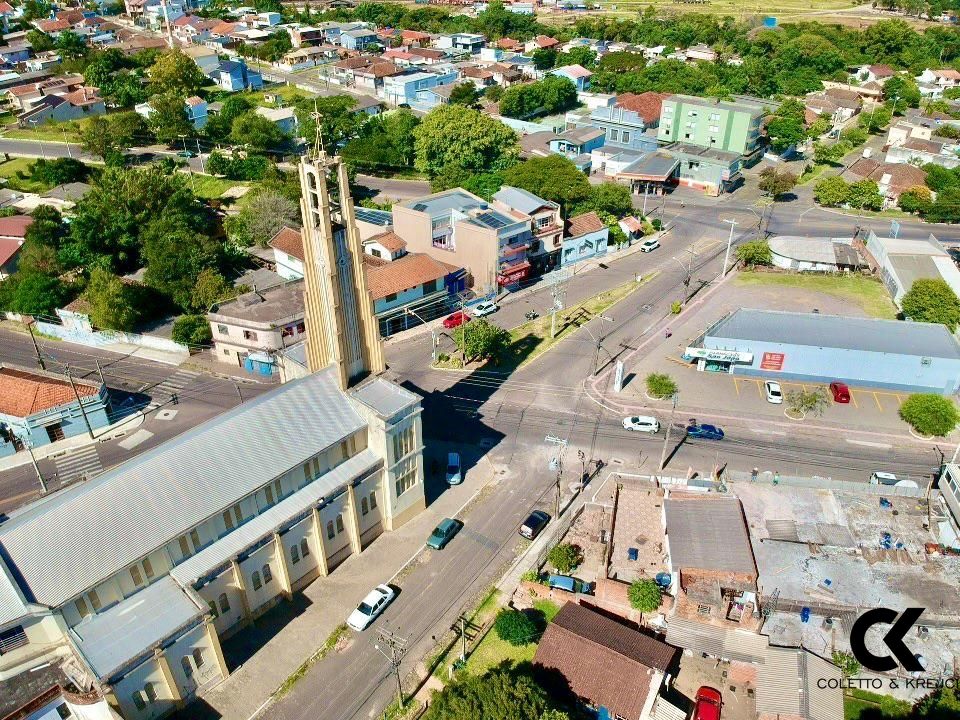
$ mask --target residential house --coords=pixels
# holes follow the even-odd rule
[[[830,117],[833,125],[838,125],[848,120],[861,111],[862,100],[858,92],[836,88],[830,88],[821,92],[809,93],[804,100],[805,108],[818,116],[826,114]]]
[[[408,29],[405,29],[400,32],[401,39],[401,43],[409,47],[427,47],[431,44],[432,38],[429,33]]]
[[[491,46],[487,46],[481,49],[479,59],[480,63],[496,63],[503,59],[505,53],[503,49],[493,45]]]
[[[217,360],[250,370],[254,367],[250,359],[250,355],[271,357],[278,351],[305,338],[303,282],[293,281],[283,285],[260,291],[255,288],[251,291],[234,299],[216,305],[207,315],[213,336],[214,354]]]
[[[180,49],[183,53],[192,59],[204,75],[211,76],[219,67],[220,62],[217,53],[214,49],[203,46],[190,46]]]
[[[960,71],[950,68],[942,69],[925,69],[920,75],[915,78],[922,96],[934,99],[942,98],[944,90],[960,85]]]
[[[449,104],[453,92],[459,83],[449,83],[444,85],[438,85],[421,92],[418,97],[418,109],[422,110],[435,107],[439,105]]]
[[[696,61],[715,62],[719,55],[711,48],[704,44],[698,44],[687,48],[684,52],[686,61]]]
[[[49,121],[60,122],[81,119],[85,117],[105,114],[105,104],[97,88],[83,86],[74,91],[60,95],[47,95],[32,103],[30,109],[18,116],[17,121],[21,127],[35,126]]]
[[[63,31],[72,30],[72,25],[68,20],[54,19],[49,19],[45,20],[38,20],[33,23],[40,31],[56,39]]]
[[[559,45],[561,45],[560,41],[552,37],[543,35],[538,35],[533,39],[528,41],[524,44],[522,49],[524,52],[531,53],[537,50],[546,49],[557,49]],[[508,49],[516,49],[514,48],[505,48]]]
[[[741,155],[746,165],[758,161],[762,153],[761,126],[765,111],[761,103],[738,101],[731,102],[681,95],[674,95],[663,100],[657,139],[663,143],[676,142]]]
[[[7,105],[12,111],[19,113],[29,110],[44,97],[51,95],[63,95],[74,91],[82,87],[84,82],[82,75],[66,75],[41,80],[11,87],[6,90],[3,95]]]
[[[335,46],[319,45],[317,46],[301,47],[286,54],[279,62],[281,69],[290,72],[317,66],[322,64],[329,60],[339,58],[339,51]]]
[[[5,280],[17,270],[20,251],[25,241],[26,232],[34,219],[28,215],[13,215],[0,218],[0,281]]]
[[[648,124],[648,119],[653,116],[649,114],[643,115],[639,112],[630,110],[618,103],[614,106],[597,108],[588,114],[584,113],[568,113],[566,126],[576,128],[594,128],[603,131],[605,138],[602,146],[612,150],[617,148],[637,150],[647,152],[656,150],[658,146],[654,129],[659,119],[659,111],[656,112],[653,126]]]
[[[573,82],[579,93],[590,89],[590,81],[593,73],[579,65],[575,64],[561,67],[550,70],[549,74],[561,77],[564,77]]]
[[[921,116],[906,116],[896,120],[896,122],[889,127],[886,142],[886,146],[899,146],[911,139],[931,140],[936,129],[939,125],[934,119]]]
[[[677,143],[663,148],[680,162],[677,168],[678,184],[702,190],[707,194],[715,196],[734,190],[743,179],[741,172],[743,165],[743,158],[740,154],[684,143]]]
[[[109,425],[109,398],[106,386],[102,382],[79,378],[72,379],[59,373],[24,368],[7,364],[0,364],[0,456],[21,450],[46,445],[59,440],[93,432]]]
[[[495,84],[494,74],[491,70],[473,66],[462,68],[461,73],[462,78],[469,81],[480,91],[491,85]]]
[[[493,291],[496,287],[516,283],[530,276],[532,266],[526,255],[533,238],[529,216],[519,217],[493,208],[485,201],[460,187],[395,204],[393,208],[394,232],[404,240],[410,252],[424,252],[443,262],[465,268],[469,285],[481,294]]]
[[[422,62],[413,61],[414,64],[434,65],[445,61],[447,54],[442,50],[433,48],[413,47],[407,49],[408,53],[416,58],[422,58]]]
[[[560,255],[560,264],[565,267],[581,261],[605,255],[607,251],[609,238],[609,229],[594,211],[570,218],[566,224],[566,237],[562,243],[562,251]]]
[[[368,95],[362,95],[355,98],[355,104],[352,110],[356,113],[364,113],[370,116],[375,116],[381,114],[383,107],[382,103],[377,99]]]
[[[345,86],[352,86],[355,82],[354,74],[356,70],[365,68],[374,63],[376,58],[368,56],[352,56],[338,61],[333,64],[333,73],[329,80]]]
[[[407,68],[413,65],[424,64],[424,59],[399,48],[392,48],[387,50],[380,56],[383,60],[387,60],[402,68]]]
[[[853,78],[862,83],[873,82],[883,84],[886,80],[895,75],[894,69],[890,65],[876,64],[868,64],[860,67],[855,73]]]
[[[590,152],[604,145],[606,135],[604,130],[591,125],[584,127],[565,131],[549,142],[551,151],[565,156],[572,160],[582,171],[588,172],[590,168]]]
[[[496,47],[509,52],[525,52],[525,44],[508,37],[505,38],[502,38],[496,42]]]
[[[502,62],[498,62],[490,65],[486,69],[492,73],[494,83],[504,87],[507,87],[523,80],[523,73],[510,64]]]
[[[633,193],[661,195],[669,191],[679,183],[679,173],[680,161],[676,155],[664,148],[653,152],[641,153],[634,151],[614,151],[610,154],[605,154],[600,151],[593,152],[593,165],[600,173],[613,178],[617,181],[629,185]]]
[[[466,53],[473,55],[479,54],[481,50],[486,44],[486,39],[484,35],[469,33],[456,33],[452,34],[439,36],[436,40],[435,45],[438,49],[446,49],[457,52]]]
[[[274,123],[282,132],[289,136],[294,137],[298,127],[298,120],[294,108],[290,107],[271,108],[263,107],[256,107],[255,112],[259,115]]]
[[[654,62],[661,59],[666,47],[660,44],[659,46],[648,47],[643,50],[643,57],[649,61]]]
[[[551,131],[540,131],[521,135],[519,140],[520,146],[520,157],[524,159],[528,159],[532,157],[548,157],[551,153],[551,143],[559,139],[559,135]]]
[[[606,614],[569,600],[548,624],[537,646],[533,662],[536,669],[550,675],[556,675],[570,694],[589,708],[591,716],[629,720],[648,720],[653,717],[653,708],[668,675],[676,675],[680,650],[638,630],[612,619]]]
[[[349,30],[340,34],[340,45],[345,48],[351,50],[364,50],[370,45],[378,43],[377,35],[375,31],[363,28]]]
[[[384,92],[386,79],[401,75],[406,71],[390,62],[374,62],[367,66],[355,69],[353,73],[355,87],[365,89],[380,95]]]
[[[563,233],[563,222],[558,204],[542,198],[521,188],[504,185],[493,196],[493,207],[519,219],[522,215],[530,218],[532,237],[527,253],[527,257],[531,264],[531,274],[538,275],[560,265]]]
[[[221,61],[218,67],[211,75],[212,79],[223,89],[232,92],[247,90],[260,90],[263,85],[262,77],[259,73],[249,69],[243,60]]]
[[[883,88],[882,84],[875,82],[868,82],[860,84],[853,84],[823,80],[822,85],[826,90],[837,89],[852,91],[858,94],[861,98],[876,101],[882,101],[883,95]]]
[[[263,27],[273,27],[279,25],[283,19],[281,13],[277,12],[270,11],[266,12],[259,12],[256,17],[256,25]]]
[[[27,41],[11,42],[4,46],[0,47],[0,60],[3,64],[11,66],[29,59],[32,51],[32,45]]]
[[[206,125],[208,114],[208,106],[206,101],[198,96],[190,96],[185,101],[185,105],[187,112],[187,117],[196,130],[202,129]]]
[[[62,60],[61,55],[54,50],[38,53],[33,57],[26,60],[25,65],[26,69],[31,72],[43,72],[51,70],[61,64]]]
[[[203,18],[196,15],[184,15],[171,22],[173,36],[183,44],[188,46],[201,43],[209,38],[211,34],[211,30],[219,24],[220,20]]]
[[[387,103],[395,106],[403,104],[414,106],[425,103],[429,105],[434,99],[427,97],[427,91],[442,85],[447,85],[455,82],[458,78],[456,70],[444,73],[418,72],[409,72],[401,74],[393,74],[384,78],[383,83],[383,96]]]
[[[954,141],[947,141],[932,139],[922,139],[913,135],[899,144],[891,145],[887,148],[885,159],[887,163],[909,163],[921,166],[930,163],[950,169],[960,166],[960,156],[957,152],[958,144]]]
[[[288,28],[288,32],[291,38],[292,45],[296,48],[302,48],[306,46],[318,45],[324,43],[326,36],[325,30],[321,27],[305,26],[293,26]]]
[[[2,24],[4,33],[9,32],[9,28],[10,20],[17,16],[17,11],[8,2],[4,1],[0,3],[0,21]]]
[[[762,622],[757,592],[758,573],[742,507],[738,498],[672,493],[664,502],[664,518],[669,558],[668,563],[676,598],[672,616],[705,624],[757,632]]]

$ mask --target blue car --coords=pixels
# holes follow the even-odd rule
[[[701,439],[714,440],[721,440],[725,437],[722,428],[707,424],[687,425],[686,432],[688,437]]]

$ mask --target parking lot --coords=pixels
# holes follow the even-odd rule
[[[857,410],[861,409],[883,413],[897,413],[902,402],[909,396],[905,393],[868,388],[850,387],[850,408]],[[746,378],[734,376],[728,376],[732,381],[738,400],[747,400],[755,393],[760,400],[766,403],[763,378]],[[821,384],[814,383],[802,383],[778,380],[782,390],[785,395],[793,391],[800,391],[809,392]]]

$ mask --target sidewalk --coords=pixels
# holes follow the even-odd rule
[[[269,376],[265,376],[254,373],[249,373],[239,366],[229,363],[219,362],[213,355],[211,350],[205,350],[199,353],[191,355],[180,364],[181,369],[189,369],[230,380],[267,385],[280,384],[279,375],[275,373]]]

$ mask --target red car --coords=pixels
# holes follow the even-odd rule
[[[839,382],[833,382],[828,386],[835,402],[842,404],[846,404],[850,402],[850,392],[848,387],[846,384]]]
[[[462,311],[457,311],[445,318],[442,324],[443,324],[444,328],[451,329],[457,328],[457,327],[468,322],[472,319],[471,316]]]
[[[721,693],[717,690],[708,686],[701,686],[696,693],[696,702],[693,715],[692,720],[720,720],[722,703]]]

